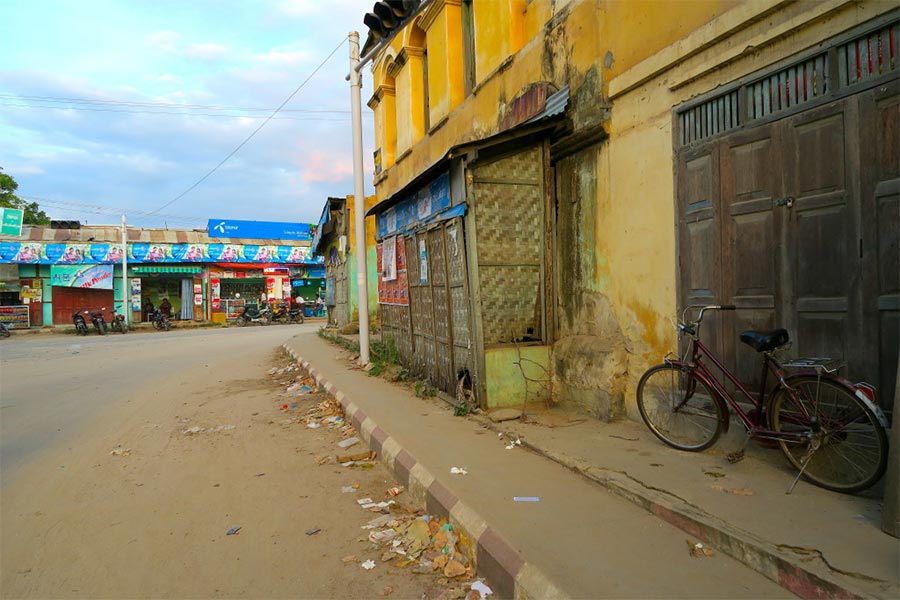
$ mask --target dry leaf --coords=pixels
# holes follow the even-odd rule
[[[718,485],[714,485],[710,487],[717,491],[723,492],[735,495],[744,496],[750,496],[755,495],[755,491],[751,489],[747,488],[726,488],[722,486]]]
[[[357,559],[357,555],[346,555],[348,556],[344,556],[341,560],[342,562],[347,563],[353,562]]]
[[[447,564],[443,570],[444,575],[450,578],[455,577],[462,575],[466,573],[466,568],[462,564],[455,560],[450,560]]]
[[[385,597],[389,595],[393,592],[393,588],[390,586],[386,586],[379,592],[379,596]]]

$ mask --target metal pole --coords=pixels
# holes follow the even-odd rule
[[[122,249],[123,253],[122,264],[122,286],[123,300],[122,313],[125,319],[126,326],[131,322],[130,313],[129,290],[127,272],[127,238],[126,215],[123,213],[121,220],[122,230]]]
[[[359,62],[359,32],[351,31],[349,35],[351,78],[351,100],[353,143],[354,195],[355,217],[354,221],[359,313],[359,342],[360,346],[359,365],[364,366],[369,363],[369,327],[366,254],[365,207],[363,177],[361,96],[361,75],[356,67]]]

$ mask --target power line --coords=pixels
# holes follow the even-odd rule
[[[67,106],[48,106],[25,104],[13,104],[5,103],[0,98],[0,107],[45,109],[54,110],[68,110],[94,112],[145,114],[182,116],[195,117],[214,117],[256,119],[266,119],[265,115],[244,115],[222,114],[187,112],[177,112],[154,110],[124,110]],[[345,122],[351,120],[347,118],[298,117],[274,117],[275,120],[307,121],[328,122]]]
[[[78,98],[5,94],[0,94],[0,99],[15,100],[29,100],[43,102],[83,104],[95,104],[121,106],[152,107],[184,109],[202,109],[236,111],[247,111],[268,112],[274,110],[270,108],[255,108],[214,105],[186,104],[128,101],[122,100],[109,100]],[[349,110],[321,109],[283,109],[279,112],[314,113],[327,113],[350,114]]]
[[[72,201],[58,200],[29,196],[20,195],[19,197],[25,200],[38,202],[40,207],[49,207],[63,209],[71,212],[89,214],[112,215],[117,216],[125,213],[136,216],[151,216],[155,218],[179,222],[194,223],[204,223],[208,220],[204,218],[170,214],[153,214],[149,212],[136,209],[129,209],[121,207],[113,207]]]
[[[176,202],[198,186],[215,172],[233,156],[259,132],[263,127],[269,123],[272,119],[310,80],[330,59],[344,43],[344,38],[331,52],[312,72],[274,111],[268,118],[264,121],[229,154],[212,169],[192,185],[183,192],[171,200],[150,213],[151,215]]]

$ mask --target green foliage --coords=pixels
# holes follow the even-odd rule
[[[436,396],[437,390],[426,380],[420,380],[415,382],[415,393],[417,397],[432,397]]]
[[[29,225],[46,225],[50,223],[50,218],[45,212],[41,210],[37,202],[28,202],[18,197],[15,193],[18,188],[18,184],[12,176],[2,172],[2,167],[0,167],[0,207],[19,209],[24,211],[24,218],[23,223]]]
[[[467,402],[461,401],[454,405],[453,412],[454,416],[466,416],[471,412],[471,408]]]
[[[395,343],[393,337],[389,337],[386,342],[376,342],[372,344],[371,353],[371,358],[373,362],[396,364],[400,364],[400,355]]]

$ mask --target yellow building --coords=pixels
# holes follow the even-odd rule
[[[852,379],[873,381],[883,405],[891,408],[900,346],[898,83],[898,9],[896,1],[662,0],[433,0],[420,3],[394,3],[394,15],[368,15],[369,35],[363,54],[374,50],[372,98],[376,133],[375,214],[380,261],[379,290],[385,334],[403,341],[401,352],[412,368],[449,393],[471,382],[478,404],[489,407],[538,400],[571,403],[602,419],[635,413],[634,391],[642,372],[678,346],[673,319],[686,304],[736,303],[740,310],[704,322],[704,337],[745,382],[755,377],[755,354],[735,341],[742,329],[789,328],[797,354],[844,356]]]

